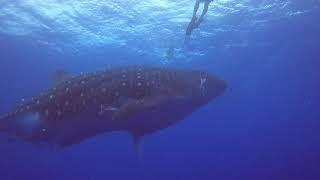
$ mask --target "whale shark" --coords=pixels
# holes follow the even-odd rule
[[[54,86],[28,100],[25,100],[12,111],[0,117],[0,132],[6,133],[9,137],[36,144],[45,143],[63,148],[80,143],[87,139],[107,132],[122,131],[127,132],[133,136],[136,143],[144,136],[168,127],[184,119],[193,112],[211,101],[222,94],[225,90],[227,86],[225,81],[216,76],[205,71],[180,69],[176,68],[140,66],[128,66],[124,67],[116,67],[100,71],[85,73],[70,77],[58,83]]]

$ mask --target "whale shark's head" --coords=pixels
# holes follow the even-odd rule
[[[199,84],[199,88],[202,96],[212,98],[216,97],[220,95],[226,90],[227,86],[225,80],[223,80],[217,77],[206,72],[200,72],[200,81],[198,80],[195,82]]]
[[[203,71],[189,71],[183,76],[184,80],[183,81],[185,85],[184,89],[185,93],[191,95],[192,99],[197,101],[202,104],[209,102],[211,100],[216,97],[220,95],[226,90],[227,86],[226,82],[218,77],[207,72]]]

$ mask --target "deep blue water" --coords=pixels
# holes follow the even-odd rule
[[[319,1],[248,1],[242,2],[234,0],[214,2],[209,10],[206,21],[193,33],[190,48],[181,48],[184,31],[193,8],[193,1],[177,1],[149,0],[130,9],[136,1],[104,3],[99,4],[94,1],[65,1],[69,3],[50,0],[46,5],[35,0],[27,3],[18,1],[14,3],[0,2],[0,112],[8,112],[24,98],[29,98],[50,86],[50,74],[57,69],[65,69],[73,73],[86,72],[116,66],[143,64],[176,67],[190,69],[203,69],[218,75],[227,81],[228,89],[223,95],[175,125],[145,137],[142,143],[143,154],[142,159],[137,158],[130,135],[123,133],[103,134],[63,150],[55,150],[42,145],[34,145],[21,142],[8,142],[5,134],[0,134],[0,180],[23,180],[28,179],[61,180],[65,179],[86,180],[104,179],[193,180],[320,180],[320,145],[319,141],[320,119],[320,61],[319,56],[320,46]],[[163,56],[172,44],[175,48],[174,58],[168,60]],[[140,8],[145,13],[143,17],[136,11]],[[179,11],[178,4],[183,5],[190,4]],[[102,12],[93,7],[105,7]],[[67,10],[71,3],[74,10]],[[166,14],[160,16],[154,12]],[[121,13],[126,10],[129,14]]]

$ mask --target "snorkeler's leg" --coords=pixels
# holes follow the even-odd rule
[[[193,14],[191,20],[188,25],[188,26],[186,30],[186,36],[190,36],[194,28],[194,25],[197,19],[196,16],[197,10],[198,12],[200,0],[196,0],[196,2],[194,6]]]
[[[195,24],[197,20],[197,19],[196,15],[199,8],[200,0],[196,0],[194,7],[194,8],[191,20],[188,25],[187,29],[186,30],[184,44],[185,45],[189,44],[191,34],[195,26]]]
[[[203,18],[206,13],[207,13],[210,2],[210,0],[206,0],[204,4],[204,8],[202,13],[201,15]]]
[[[191,34],[189,35],[186,34],[185,36],[184,43],[184,47],[187,47],[189,44],[191,38]]]
[[[194,18],[195,17],[197,12],[199,8],[200,0],[196,0],[194,7],[192,18]]]
[[[194,25],[194,28],[197,28],[202,22],[204,18],[204,17],[206,14],[207,13],[210,2],[210,0],[205,0],[204,7],[201,15],[197,20]]]

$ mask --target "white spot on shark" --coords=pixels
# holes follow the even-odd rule
[[[48,116],[49,114],[49,110],[47,108],[45,111],[45,115]]]

